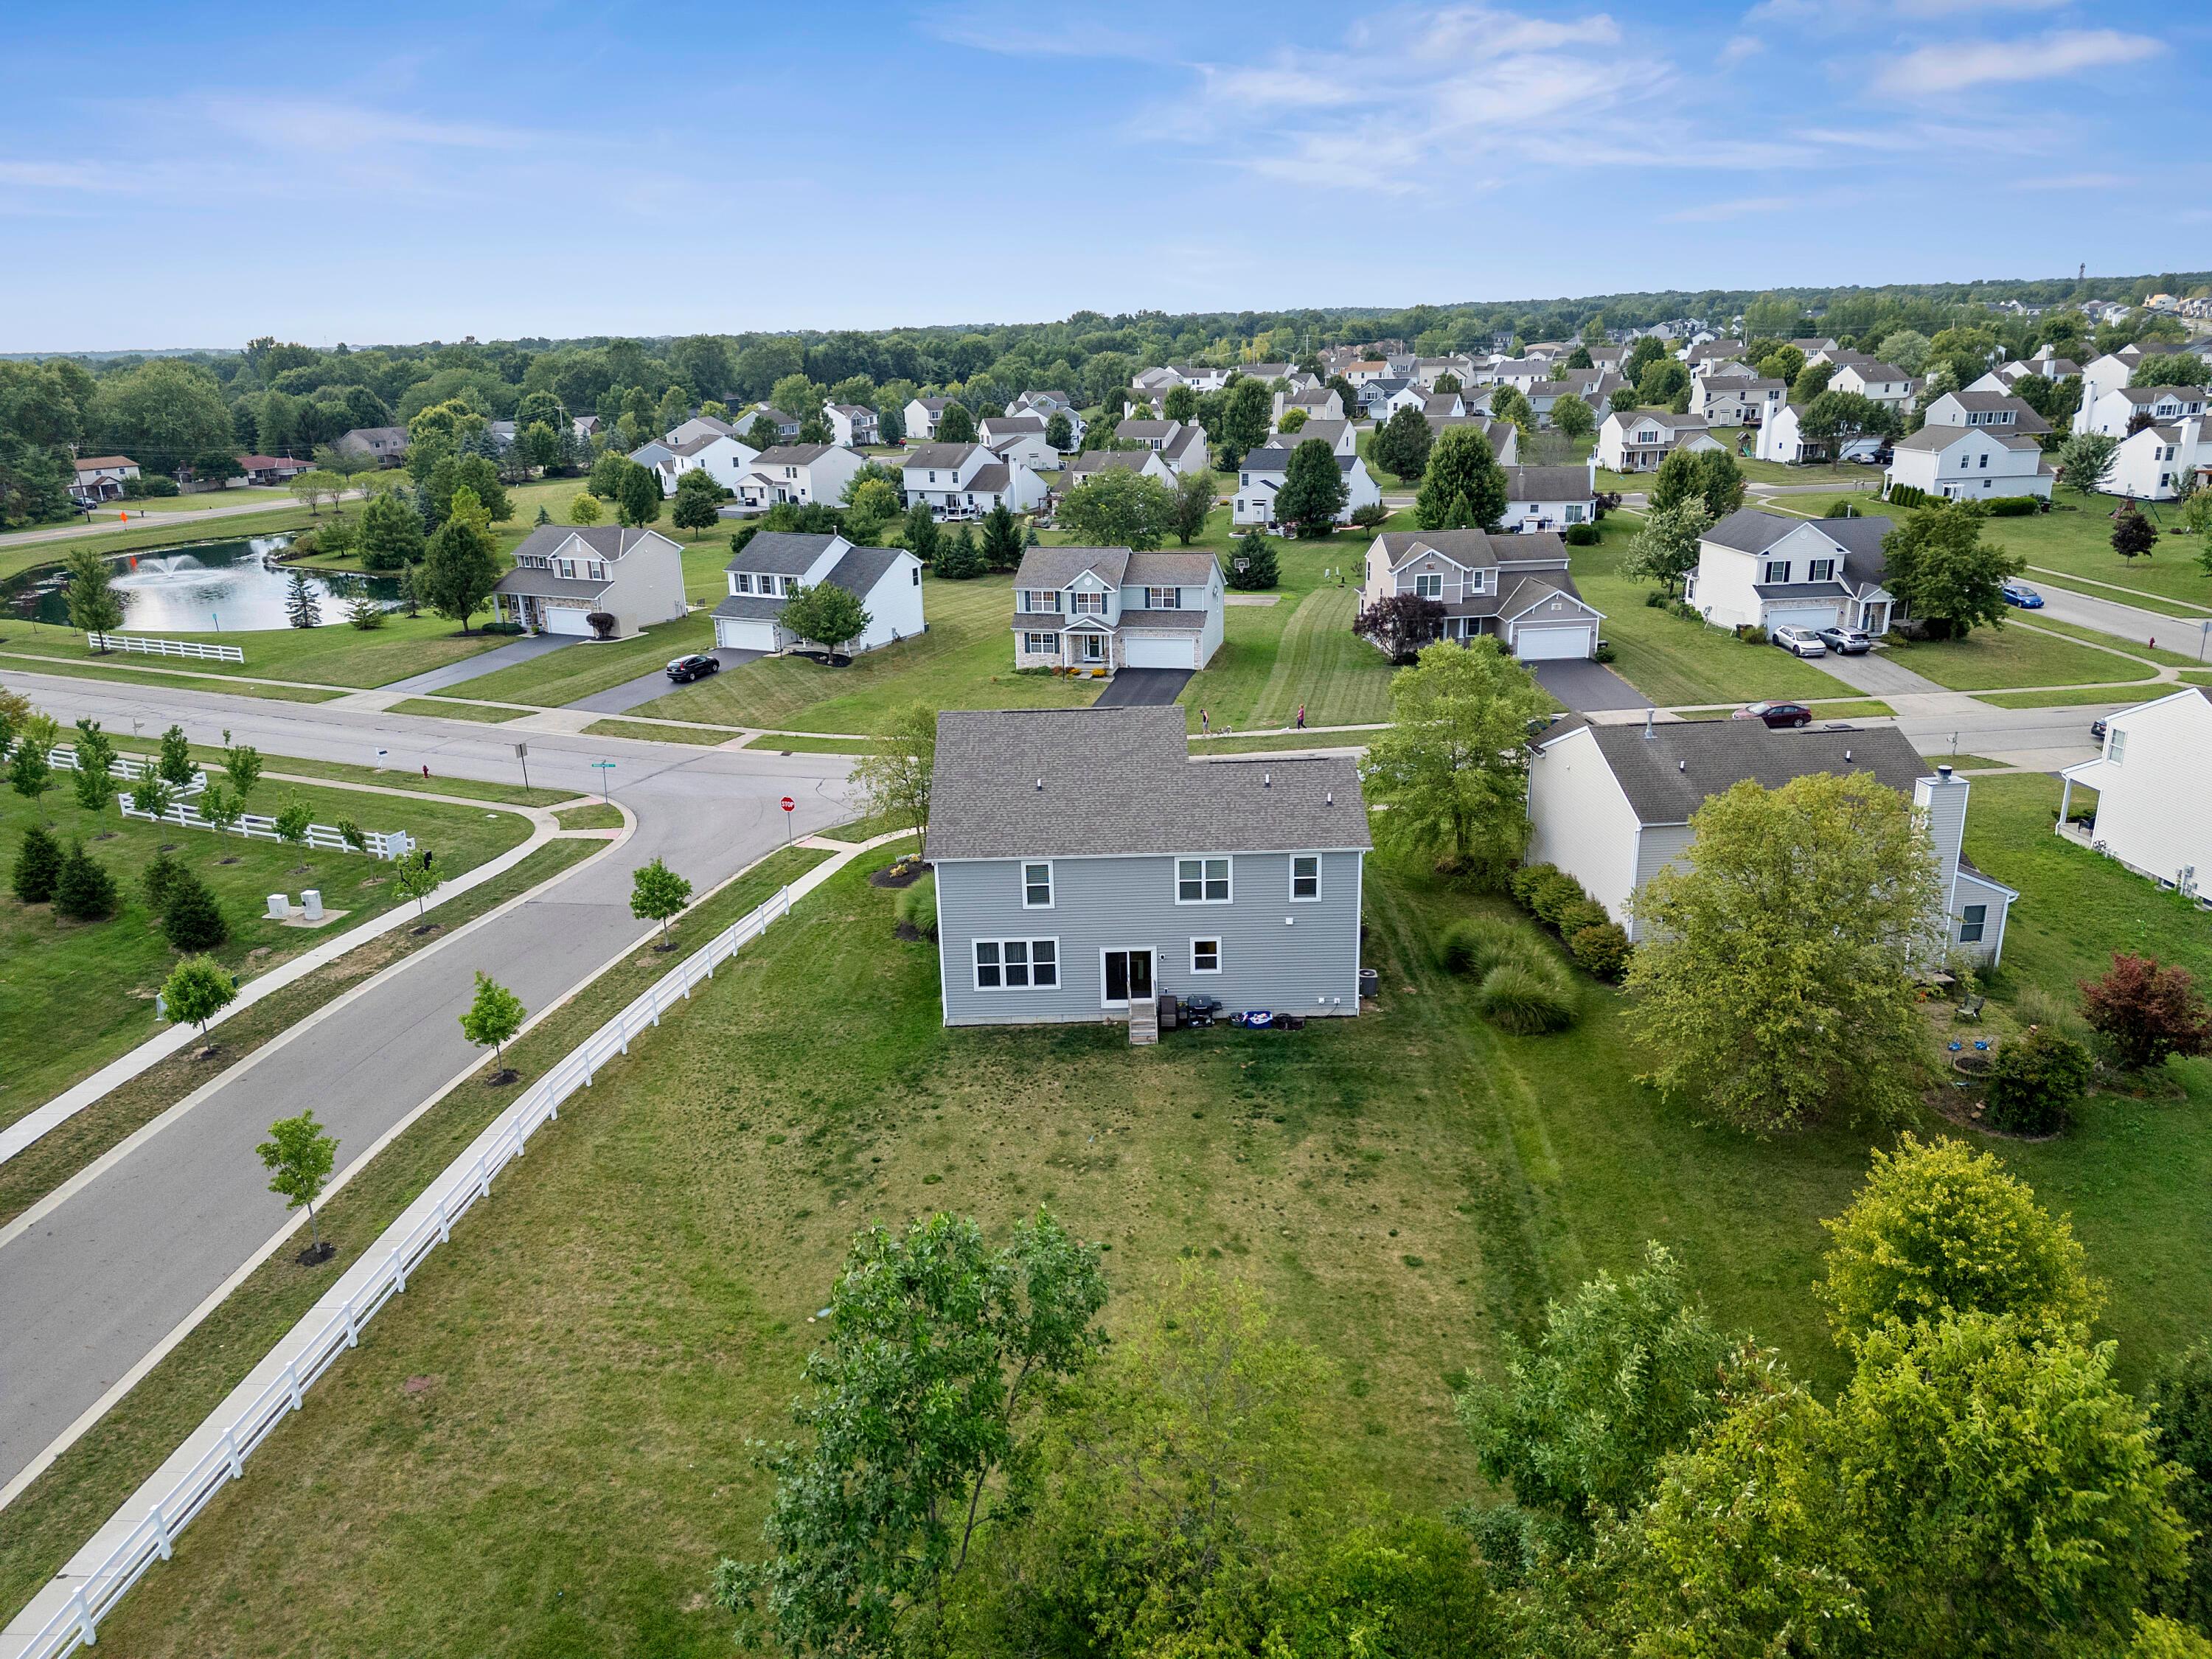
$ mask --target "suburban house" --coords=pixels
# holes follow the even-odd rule
[[[686,614],[681,550],[676,542],[654,530],[615,526],[568,526],[548,525],[537,527],[514,550],[514,566],[494,586],[491,596],[497,620],[519,623],[533,633],[592,636],[596,632],[586,619],[592,613],[605,613],[615,618],[610,637],[631,638],[647,626],[678,619]]]
[[[1786,404],[1779,405],[1755,434],[1754,453],[1759,459],[1792,465],[1829,460],[1830,443],[1804,435],[1802,424],[1808,405]],[[1878,453],[1885,441],[1874,437],[1863,437],[1845,442],[1844,453]]]
[[[701,415],[692,416],[664,434],[663,442],[672,447],[701,438],[712,436],[742,437],[739,429],[729,422],[715,416]]]
[[[386,426],[349,429],[332,441],[333,448],[364,454],[374,459],[381,466],[388,468],[403,465],[409,441],[405,427]]]
[[[2175,497],[2183,478],[2194,472],[2202,484],[2203,473],[2212,469],[2212,439],[2207,439],[2204,418],[2192,416],[2175,424],[2155,424],[2142,428],[2120,442],[2110,468],[2095,487],[2106,494],[2157,501]]]
[[[1084,669],[1109,675],[1124,668],[1203,668],[1220,647],[1224,624],[1224,587],[1220,568],[1212,554],[1202,551],[1132,551],[1127,548],[1035,547],[1028,549],[1014,579],[1016,669]],[[1080,766],[1081,756],[1066,757]]]
[[[947,1025],[1128,1021],[1134,1042],[1153,1035],[1160,995],[1212,999],[1227,1008],[1310,1016],[1356,1016],[1359,1008],[1360,907],[1364,857],[1371,846],[1356,763],[1349,757],[1191,759],[1182,708],[1171,705],[1064,710],[952,711],[939,714],[927,848],[935,871],[943,1016]]]
[[[2000,431],[2038,436],[2050,432],[2049,423],[2022,399],[2006,392],[1969,388],[1943,392],[1930,401],[1923,416],[1927,424],[1958,427],[1981,427]]]
[[[1052,418],[1055,414],[1066,416],[1069,428],[1069,451],[1079,451],[1088,423],[1077,411],[1073,400],[1066,392],[1048,390],[1024,393],[1008,404],[1004,412],[1010,416],[1034,416],[1043,421],[1048,428]]]
[[[1703,417],[1711,427],[1759,427],[1786,404],[1787,383],[1780,380],[1713,374],[1695,381],[1691,392],[1691,411]]]
[[[1998,427],[1938,424],[1932,422],[1919,431],[1896,441],[1886,476],[1889,485],[1903,484],[1942,498],[1984,500],[2021,495],[2051,497],[2054,472],[2036,437]]]
[[[71,496],[82,505],[116,499],[123,495],[125,482],[139,478],[142,471],[136,461],[122,454],[78,458],[74,464],[74,479],[71,488]]]
[[[2172,425],[2188,418],[2203,418],[2209,395],[2204,386],[2120,387],[2102,393],[2093,404],[2084,404],[2085,423],[2078,420],[2074,430],[2099,433],[2121,439],[2144,425]]]
[[[1212,465],[1207,435],[1201,425],[1170,420],[1131,419],[1121,420],[1114,429],[1117,443],[1139,444],[1160,454],[1170,471],[1178,477],[1191,471],[1206,470]]]
[[[920,561],[902,548],[856,547],[841,535],[763,532],[753,536],[726,566],[728,592],[713,611],[716,647],[771,653],[808,645],[858,654],[926,631]],[[869,615],[867,629],[851,641],[808,641],[783,627],[782,610],[797,591],[826,582],[854,594]]]
[[[1792,338],[1786,343],[1804,353],[1809,362],[1818,354],[1832,353],[1839,348],[1839,343],[1836,338],[1826,337],[1801,337]]]
[[[1915,393],[1912,380],[1901,368],[1869,358],[1852,356],[1843,359],[1828,382],[1830,389],[1852,393],[1901,410],[1910,404]]]
[[[704,471],[720,486],[735,493],[746,475],[755,469],[763,453],[733,436],[708,432],[681,441],[655,441],[632,453],[629,459],[657,472],[665,497],[674,495],[682,474],[688,471]]]
[[[1006,463],[1024,465],[1034,471],[1056,468],[1060,463],[1060,455],[1046,442],[1046,420],[1040,416],[987,416],[978,424],[979,441]]]
[[[2084,374],[2081,363],[2057,356],[2054,347],[2046,343],[2029,358],[2008,360],[1970,384],[1965,390],[2011,392],[2019,380],[2033,374],[2054,382]]]
[[[1409,377],[1385,376],[1367,381],[1356,388],[1360,417],[1379,422],[1387,420],[1392,412],[1408,403],[1425,407],[1427,392]]]
[[[1311,418],[1345,419],[1346,412],[1341,394],[1334,388],[1323,386],[1308,390],[1284,390],[1273,394],[1272,417],[1278,425],[1284,415],[1292,409],[1303,409]]]
[[[780,444],[760,453],[736,483],[737,512],[747,514],[763,511],[780,503],[838,505],[851,478],[866,465],[865,459],[854,451],[830,444]]]
[[[874,410],[864,405],[828,403],[823,410],[835,443],[846,447],[878,445],[880,441],[879,419]]]
[[[2104,750],[2097,758],[2065,769],[2058,830],[2104,852],[2134,871],[2203,902],[2212,884],[2212,769],[2204,763],[2212,749],[2212,694],[2191,686],[2106,716]],[[2078,782],[2098,791],[2095,821],[2086,835],[2069,823],[2072,787]]]
[[[1655,470],[1669,453],[1680,448],[1694,452],[1721,449],[1724,447],[1711,436],[1703,416],[1644,410],[1608,412],[1599,426],[1595,455],[1600,465],[1620,472]]]
[[[1128,469],[1172,488],[1176,480],[1175,474],[1158,451],[1142,450],[1086,451],[1067,458],[1063,473],[1060,494],[1064,494],[1110,469]]]
[[[314,463],[310,460],[254,454],[236,457],[241,473],[239,481],[241,484],[266,486],[285,484],[302,472],[314,469]]]
[[[982,443],[931,443],[908,450],[901,459],[902,484],[908,503],[925,502],[939,520],[975,519],[1002,505],[1016,512],[1030,512],[1043,505],[1047,487],[1033,469],[1020,461],[1006,461]]]
[[[1771,790],[1804,775],[1867,774],[1909,799],[1923,816],[1932,840],[1942,897],[1944,936],[1950,945],[1993,964],[2000,959],[2009,905],[2019,894],[1981,873],[1963,856],[1962,843],[1971,785],[1946,764],[1931,770],[1906,738],[1893,728],[1779,731],[1753,720],[1594,726],[1569,716],[1537,739],[1528,776],[1529,863],[1550,863],[1573,876],[1636,942],[1648,933],[1635,913],[1634,896],[1657,872],[1682,861],[1693,840],[1689,820],[1707,799],[1747,779]]]
[[[756,422],[764,417],[775,427],[779,441],[787,444],[795,442],[805,421],[803,417],[776,408],[765,403],[756,403],[739,411],[734,420],[739,434],[749,434]]]
[[[910,399],[902,413],[905,439],[909,442],[933,441],[945,412],[953,400],[943,396],[924,398],[919,397]]]
[[[1876,635],[1886,633],[1899,605],[1881,582],[1886,562],[1881,543],[1894,526],[1890,519],[1875,515],[1805,520],[1746,507],[1711,526],[1699,540],[1699,563],[1686,581],[1685,599],[1713,625],[1731,629],[1755,625],[1771,635],[1778,627],[1792,624],[1814,629],[1844,625]]]
[[[1309,419],[1293,433],[1275,434],[1279,441],[1291,444],[1319,440],[1329,444],[1334,453],[1341,455],[1356,455],[1358,433],[1350,422],[1339,419]]]
[[[2184,348],[2166,342],[2144,342],[2133,343],[2094,358],[2082,368],[2082,397],[2071,428],[2076,432],[2103,429],[2094,426],[2092,413],[2099,401],[2112,392],[2127,387],[2135,370],[2147,356],[2174,354]]]
[[[1443,638],[1459,642],[1486,635],[1497,638],[1511,654],[1528,661],[1592,658],[1603,615],[1582,599],[1570,573],[1567,548],[1556,532],[1492,535],[1473,528],[1383,532],[1370,546],[1364,566],[1361,601],[1364,610],[1401,592],[1436,600],[1443,606]]]
[[[1742,359],[1747,348],[1745,340],[1731,338],[1710,338],[1688,346],[1677,355],[1687,365],[1693,378],[1708,374],[1723,363]]]
[[[1231,522],[1241,526],[1273,527],[1279,524],[1274,511],[1276,497],[1286,480],[1291,456],[1304,440],[1303,433],[1272,437],[1267,447],[1248,453],[1239,468]],[[1381,489],[1358,454],[1334,453],[1346,489],[1346,501],[1335,516],[1335,523],[1348,524],[1354,511],[1382,501]]]
[[[1509,500],[1501,522],[1508,532],[1559,532],[1571,525],[1595,522],[1595,494],[1593,468],[1586,465],[1558,466],[1504,466]]]

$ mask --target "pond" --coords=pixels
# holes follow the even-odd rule
[[[240,632],[286,628],[290,572],[274,560],[290,538],[279,536],[118,555],[108,562],[116,573],[112,586],[124,605],[125,631],[167,634]],[[26,571],[6,609],[37,622],[69,626],[65,570],[58,564]],[[344,604],[363,592],[390,605],[399,599],[397,578],[310,570],[307,583],[319,602],[324,623],[341,622]]]

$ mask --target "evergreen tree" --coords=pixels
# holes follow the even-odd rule
[[[422,518],[397,492],[388,491],[374,495],[361,514],[359,534],[360,557],[365,568],[375,571],[399,570],[423,557],[424,535]]]
[[[66,595],[70,627],[100,639],[100,652],[107,650],[105,636],[119,628],[123,620],[123,603],[112,586],[112,569],[103,556],[82,548],[71,553],[65,563],[69,581]]]
[[[1417,522],[1425,529],[1461,528],[1493,529],[1500,521],[1507,503],[1507,483],[1481,428],[1471,426],[1446,428],[1432,447],[1415,507]]]
[[[1012,570],[1018,566],[1023,553],[1019,529],[1012,512],[1004,503],[994,507],[982,520],[981,554],[986,568],[993,571]]]
[[[141,877],[141,890],[148,909],[158,917],[163,914],[172,890],[184,866],[172,854],[161,850],[146,866]]]
[[[940,538],[940,532],[932,511],[927,503],[916,501],[906,512],[902,537],[903,544],[926,567],[936,562]]]
[[[629,527],[641,527],[658,521],[664,499],[658,477],[652,470],[632,462],[620,476],[617,493],[617,521]]]
[[[969,528],[963,523],[939,548],[936,565],[937,574],[947,580],[962,580],[971,579],[982,574],[984,567]]]
[[[26,904],[43,903],[54,896],[64,860],[64,852],[55,837],[43,826],[34,823],[26,829],[12,871],[12,889],[17,899]]]
[[[1245,591],[1273,589],[1279,580],[1279,566],[1272,538],[1256,530],[1236,539],[1225,581],[1230,587]]]
[[[1419,479],[1425,470],[1434,438],[1422,410],[1410,404],[1397,411],[1375,432],[1372,457],[1378,466],[1402,479]]]
[[[1343,473],[1329,445],[1317,438],[1301,441],[1291,453],[1276,506],[1278,516],[1306,537],[1329,534],[1349,495]]]
[[[52,898],[56,915],[78,921],[97,921],[112,915],[119,902],[117,885],[112,875],[86,852],[82,842],[74,840],[61,867]]]
[[[197,951],[210,950],[223,943],[229,937],[227,921],[213,893],[195,872],[179,866],[167,884],[165,904],[161,913],[162,931],[168,942],[179,951]]]
[[[321,617],[319,604],[305,572],[295,568],[289,573],[289,586],[286,600],[286,611],[290,627],[300,629],[310,629],[320,625]]]
[[[971,443],[976,441],[976,428],[973,413],[963,404],[956,402],[948,405],[939,420],[937,441],[947,443]]]

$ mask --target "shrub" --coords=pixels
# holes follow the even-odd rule
[[[1476,1004],[1482,1015],[1501,1029],[1516,1035],[1537,1035],[1563,1030],[1574,1023],[1576,1011],[1571,986],[1556,967],[1533,962],[1527,963],[1505,963],[1491,969],[1484,977],[1476,993]]]
[[[1647,607],[1655,608],[1668,606],[1669,603],[1668,596],[1663,592],[1656,589],[1648,591],[1644,602]]]
[[[59,842],[42,826],[33,823],[27,829],[12,872],[12,887],[17,899],[26,904],[45,902],[53,897],[64,859]]]
[[[1741,642],[1750,645],[1759,645],[1766,642],[1766,632],[1760,625],[1754,623],[1739,624],[1734,631],[1736,638]]]
[[[141,890],[148,908],[158,917],[166,910],[167,901],[176,879],[183,872],[183,865],[167,852],[159,852],[143,871],[141,879]]]
[[[184,951],[204,951],[222,945],[228,936],[228,924],[212,892],[197,875],[187,869],[179,869],[170,884],[166,908],[162,913],[161,927],[171,945]]]
[[[1891,505],[1909,507],[1926,503],[1928,497],[1925,491],[1915,487],[1899,483],[1891,483],[1885,498]]]
[[[1563,874],[1555,865],[1545,864],[1519,866],[1509,873],[1507,886],[1513,898],[1525,909],[1534,910],[1534,894],[1553,878]]]
[[[1352,513],[1351,520],[1353,525],[1364,529],[1378,529],[1390,516],[1391,509],[1383,503],[1378,501],[1362,506]]]
[[[595,636],[603,641],[612,639],[618,620],[612,613],[599,611],[587,612],[584,621],[594,630]]]
[[[58,875],[52,899],[56,915],[78,921],[100,921],[112,915],[119,903],[117,884],[112,874],[86,852],[81,842],[73,842]]]
[[[2120,1068],[2132,1072],[2161,1066],[2169,1056],[2201,1054],[2212,1047],[2212,1015],[2191,973],[2177,966],[2160,967],[2156,959],[2116,952],[2111,971],[2100,980],[2082,983],[2083,1012]]]
[[[1591,523],[1577,523],[1567,527],[1564,538],[1568,546],[1587,546],[1598,544],[1602,538],[1595,525]]]
[[[925,875],[910,886],[900,891],[894,907],[895,931],[900,938],[938,939],[938,910],[933,874]]]
[[[1580,929],[1568,937],[1568,947],[1576,962],[1595,978],[1617,982],[1626,972],[1633,950],[1624,928],[1610,921]]]
[[[1583,930],[1605,925],[1611,919],[1603,906],[1585,896],[1562,907],[1554,925],[1563,939],[1569,939]]]
[[[1480,980],[1501,964],[1526,964],[1535,960],[1540,953],[1532,937],[1522,926],[1494,915],[1459,921],[1446,932],[1439,952],[1443,965],[1452,973]]]
[[[2032,1026],[2024,1033],[2002,1042],[1991,1065],[1986,1094],[1986,1119],[1991,1127],[2008,1133],[2031,1135],[2051,1134],[2059,1130],[2087,1091],[2094,1069],[2088,1049],[2056,1030]]]
[[[1572,907],[1588,902],[1588,895],[1577,879],[1563,872],[1554,871],[1551,876],[1535,889],[1530,907],[1540,921],[1564,932],[1563,923]]]
[[[1701,612],[1694,606],[1686,601],[1677,600],[1670,606],[1671,611],[1679,619],[1689,622],[1702,623],[1705,619]]]
[[[1983,506],[1990,516],[2002,517],[2033,515],[2039,509],[2039,499],[2031,495],[1996,498],[1984,502]]]
[[[1609,641],[1601,641],[1594,650],[1592,660],[1601,665],[1610,665],[1617,659],[1617,652]]]

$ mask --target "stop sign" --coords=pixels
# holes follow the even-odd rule
[[[795,808],[795,800],[791,797],[787,795],[781,799],[781,809],[787,813],[793,811]]]

